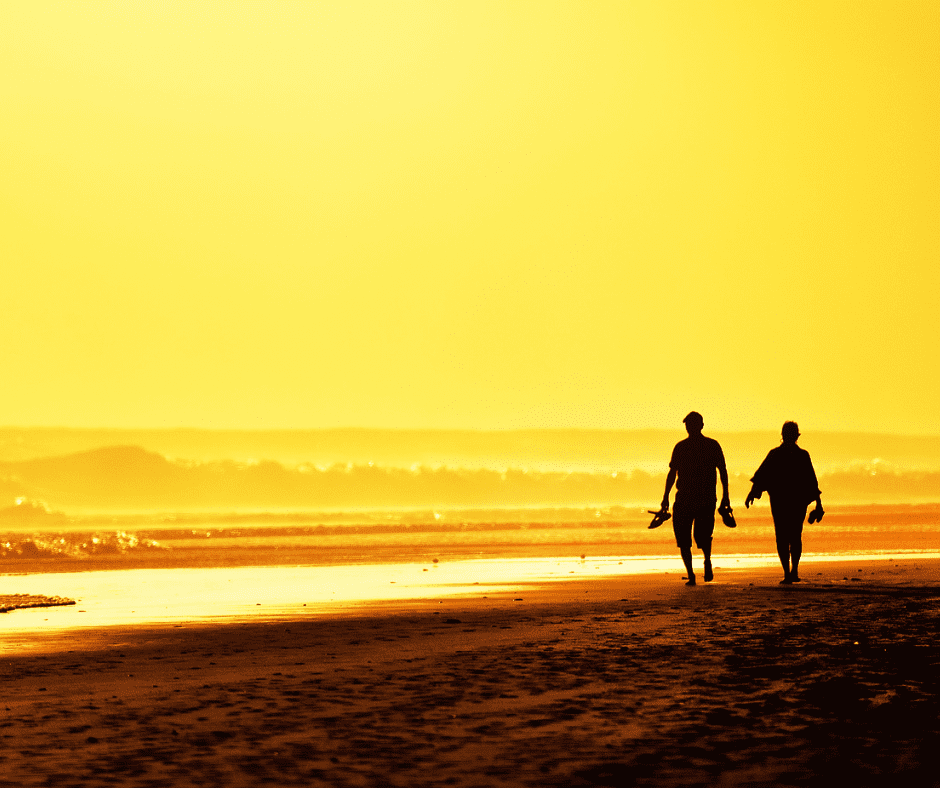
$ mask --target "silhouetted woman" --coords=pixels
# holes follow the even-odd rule
[[[809,453],[796,445],[800,434],[798,426],[795,422],[789,421],[782,426],[782,445],[771,450],[751,480],[753,485],[745,501],[746,508],[766,490],[769,494],[778,554],[785,574],[782,584],[799,583],[798,567],[802,551],[802,530],[808,504],[815,500],[817,506],[810,516],[810,523],[820,521],[824,513],[817,479]]]

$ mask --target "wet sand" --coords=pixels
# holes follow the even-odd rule
[[[104,786],[293,785],[491,786],[684,785],[692,786],[937,785],[936,755],[940,750],[940,561],[916,560],[806,564],[802,585],[779,586],[780,569],[724,570],[713,583],[686,589],[678,575],[580,579],[469,598],[376,603],[336,616],[232,623],[110,627],[36,635],[21,656],[7,650],[0,658],[0,785]]]

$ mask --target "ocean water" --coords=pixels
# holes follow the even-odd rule
[[[436,558],[489,559],[543,557],[617,556],[648,557],[674,553],[671,523],[652,531],[648,527],[651,515],[641,507],[600,507],[596,508],[521,508],[494,510],[377,510],[354,512],[242,512],[134,513],[72,517],[65,521],[0,528],[0,575],[138,568],[386,564],[432,561]],[[940,505],[830,506],[822,523],[804,526],[806,550],[842,555],[940,549]],[[729,529],[716,519],[715,553],[757,554],[774,551],[773,527],[767,505],[736,509],[737,528]]]

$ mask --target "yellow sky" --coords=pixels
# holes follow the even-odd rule
[[[713,430],[769,429],[792,417],[804,428],[940,433],[937,295],[940,291],[940,6],[935,2],[667,2],[358,2],[47,3],[31,0],[0,5],[0,263],[2,270],[0,425],[263,427],[678,427],[686,411],[698,408]]]

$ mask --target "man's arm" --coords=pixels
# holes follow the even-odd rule
[[[821,520],[824,513],[821,498],[821,492],[818,486],[818,481],[810,456],[807,451],[806,455],[808,466],[810,481],[812,487],[815,494],[815,510],[819,513],[817,517],[817,521]]]
[[[714,440],[714,445],[717,450],[715,460],[723,492],[719,507],[722,508],[730,508],[730,501],[728,475],[723,451],[720,445]]]
[[[812,524],[821,521],[825,513],[822,505],[821,494],[817,494],[815,500],[816,505],[813,511],[810,512],[809,519],[809,523]]]
[[[821,496],[821,491],[819,490],[818,481],[809,453],[806,451],[806,460],[808,468],[808,480],[811,488],[812,488],[810,492],[815,495],[815,501],[818,509],[822,509]]]
[[[676,470],[671,467],[667,476],[664,496],[662,502],[662,510],[669,510],[669,496],[677,475]]]

